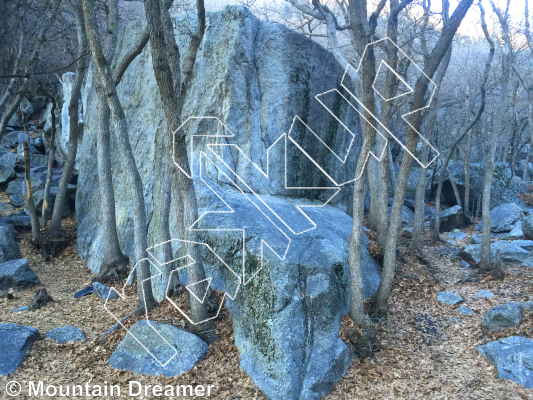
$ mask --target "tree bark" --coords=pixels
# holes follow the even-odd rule
[[[24,158],[25,162],[26,194],[28,209],[30,215],[32,235],[32,242],[37,245],[39,244],[40,240],[40,226],[39,221],[35,207],[34,203],[33,194],[31,186],[30,169],[30,155],[28,145],[30,138],[27,128],[25,118],[25,114],[22,115],[24,130],[26,134],[26,140],[23,144]]]
[[[52,103],[51,112],[51,119],[52,123],[50,144],[48,154],[47,178],[46,180],[43,199],[42,212],[41,214],[42,218],[43,226],[46,225],[50,208],[49,201],[49,196],[50,190],[53,171],[54,158],[55,150],[56,126],[55,118],[56,102],[55,98],[51,95],[48,95]]]

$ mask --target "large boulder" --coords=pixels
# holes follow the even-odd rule
[[[349,184],[329,203],[337,207],[303,208],[309,220],[297,209],[297,205],[321,205],[331,197],[333,190],[285,188],[329,187],[331,182],[324,172],[338,183],[351,181],[360,147],[359,116],[341,97],[321,97],[321,101],[337,113],[356,134],[351,148],[352,137],[314,96],[334,89],[343,90],[340,85],[344,72],[331,53],[316,43],[282,25],[258,20],[244,7],[230,6],[217,13],[209,13],[206,31],[185,100],[183,116],[215,116],[221,119],[184,119],[182,130],[186,136],[195,177],[195,188],[201,215],[212,210],[227,210],[228,203],[234,212],[206,214],[199,223],[201,241],[208,244],[226,264],[237,270],[232,273],[214,258],[203,260],[211,287],[232,292],[246,262],[245,285],[241,285],[236,299],[227,301],[235,329],[235,342],[241,354],[241,367],[270,399],[317,399],[327,394],[348,368],[354,357],[338,335],[341,317],[349,310],[349,290],[348,241],[353,220],[347,215],[353,191]],[[146,49],[128,68],[118,89],[126,113],[131,143],[143,184],[148,218],[151,222],[148,231],[150,245],[157,245],[159,223],[154,212],[154,178],[168,174],[161,160],[168,155],[163,133],[168,131],[157,83],[154,77],[150,50]],[[100,193],[96,163],[98,116],[96,112],[96,94],[94,82],[89,78],[82,91],[84,130],[77,162],[79,173],[76,201],[78,229],[77,243],[79,254],[93,272],[98,272],[103,253],[104,239],[100,215]],[[126,180],[117,175],[114,180],[115,190],[117,229],[122,248],[135,265],[131,189]],[[361,245],[364,295],[369,297],[379,285],[379,267]],[[123,57],[144,29],[145,21],[139,21],[128,25],[119,32],[117,59]],[[210,146],[226,143],[240,147],[217,148],[216,152],[246,183],[245,194],[232,189],[228,176],[234,176],[214,156]],[[174,199],[171,206],[171,238],[178,238],[177,205]],[[162,277],[152,278],[154,292],[159,299],[165,286]],[[296,139],[308,155],[289,142],[285,147],[284,131]],[[189,35],[184,30],[175,37],[180,47],[188,45]],[[328,148],[308,131],[305,125],[322,137]],[[197,132],[220,135],[212,138],[198,138]],[[113,165],[122,165],[116,151],[112,155]],[[340,163],[333,151],[346,157],[346,164]],[[178,240],[172,250],[177,253],[180,247]],[[188,284],[185,274],[180,274],[183,284]]]
[[[533,341],[527,338],[517,336],[513,336],[488,343],[488,344],[477,346],[477,351],[496,367],[498,374],[498,378],[511,380],[520,384],[527,388],[533,388]]]
[[[508,232],[512,230],[514,226],[517,222],[522,220],[524,216],[522,209],[518,205],[514,203],[507,203],[496,207],[490,211],[491,225],[491,232]],[[483,221],[481,221],[476,227],[477,231],[482,231]]]
[[[459,205],[443,210],[439,215],[440,219],[440,231],[445,232],[451,231],[454,229],[458,229],[465,228],[471,225],[473,221],[469,216],[465,215],[462,209]]]
[[[137,374],[162,375],[167,377],[176,376],[188,371],[200,360],[204,357],[208,349],[208,345],[196,335],[181,330],[171,325],[166,325],[143,319],[134,325],[119,344],[109,359],[110,365],[117,369],[132,371]]]
[[[0,226],[0,264],[9,261],[22,258],[18,244],[15,240],[13,234],[13,229],[7,226]]]
[[[525,261],[529,255],[531,250],[533,250],[533,241],[527,240],[513,240],[515,241],[499,240],[501,241],[492,242],[490,249],[491,257],[494,258],[498,249],[501,253],[502,261],[506,263],[521,263]],[[472,244],[464,247],[461,252],[461,257],[468,262],[478,263],[480,260],[482,243],[477,244]]]
[[[0,324],[0,375],[6,375],[15,372],[22,363],[27,353],[31,347],[34,341],[38,339],[39,333],[37,329],[33,327],[26,326],[10,323]]]
[[[0,290],[5,290],[12,288],[19,290],[22,290],[39,284],[39,279],[35,273],[31,270],[27,259],[19,259],[17,260],[8,261],[0,264]]]
[[[533,239],[533,214],[529,215],[530,216],[525,217],[523,221],[522,222],[522,230],[526,239]]]

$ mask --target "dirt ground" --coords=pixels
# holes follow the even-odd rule
[[[354,362],[347,373],[324,400],[383,399],[533,399],[533,392],[513,382],[498,380],[495,368],[476,352],[476,346],[499,338],[517,335],[532,338],[533,318],[526,315],[520,327],[498,334],[486,334],[481,331],[481,321],[484,313],[492,307],[512,301],[522,302],[533,300],[533,269],[519,266],[505,266],[505,280],[497,281],[488,276],[477,276],[474,270],[460,268],[460,259],[454,258],[441,249],[457,247],[444,242],[435,242],[429,239],[430,232],[425,232],[424,263],[402,243],[403,263],[399,261],[402,273],[395,278],[388,320],[377,324],[381,350],[370,359]],[[267,399],[239,367],[239,353],[233,342],[233,328],[230,314],[224,309],[222,321],[216,321],[216,330],[222,341],[211,346],[206,356],[189,372],[173,378],[139,375],[114,369],[108,363],[109,357],[125,334],[124,330],[117,331],[102,341],[97,340],[114,322],[96,295],[75,299],[74,293],[91,283],[91,274],[77,254],[74,240],[58,259],[46,263],[29,242],[28,234],[22,234],[20,245],[23,256],[29,259],[30,265],[55,301],[37,311],[14,313],[12,309],[30,304],[38,287],[15,293],[15,300],[0,299],[0,321],[32,326],[39,330],[41,338],[34,343],[25,360],[13,375],[0,378],[0,399],[6,398],[4,388],[8,381],[17,380],[26,388],[28,381],[44,381],[58,386],[85,383],[126,387],[129,380],[136,380],[145,385],[170,384],[215,385],[211,399]],[[75,325],[88,337],[85,342],[59,345],[43,337],[49,330],[66,325]],[[437,291],[453,291],[465,299],[464,305],[476,312],[472,317],[459,314],[455,308],[436,301]],[[181,318],[173,308],[163,306],[152,312],[150,319],[179,325]],[[496,295],[490,299],[474,299],[474,295],[481,289],[489,290]],[[75,235],[75,217],[63,221],[70,234]],[[342,338],[350,325],[349,319],[344,316],[340,334]],[[131,307],[116,303],[117,312],[126,315]],[[125,325],[130,326],[142,317],[131,317]],[[469,234],[475,233],[472,227],[463,231]],[[466,244],[466,240],[457,241],[457,246]]]

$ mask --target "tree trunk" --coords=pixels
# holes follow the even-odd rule
[[[77,66],[75,80],[72,88],[71,97],[69,105],[69,139],[67,147],[67,155],[58,187],[51,219],[49,234],[60,236],[61,226],[61,222],[68,186],[74,167],[76,158],[78,142],[81,127],[79,123],[79,102],[81,94],[81,90],[87,68],[86,63],[86,59],[83,55],[87,45],[87,41],[80,6],[74,6],[78,44],[78,56],[80,59]]]
[[[39,244],[40,240],[40,226],[39,221],[35,207],[33,198],[33,194],[31,186],[30,169],[30,155],[28,145],[30,138],[27,128],[25,118],[25,114],[22,115],[24,130],[26,134],[26,140],[23,144],[24,158],[25,162],[26,194],[28,209],[30,216],[31,222],[32,238],[32,242],[37,245]]]
[[[56,127],[55,116],[56,102],[53,96],[48,96],[52,102],[51,113],[51,119],[52,123],[51,132],[51,137],[48,155],[47,178],[46,180],[43,199],[42,212],[42,225],[45,226],[47,222],[50,208],[49,201],[49,196],[50,190],[53,171],[54,157],[55,149]]]
[[[127,121],[117,93],[115,84],[111,74],[109,64],[104,55],[96,29],[96,24],[91,13],[93,0],[83,0],[83,13],[87,35],[93,59],[97,68],[100,80],[106,94],[113,119],[116,125],[115,134],[115,140],[121,157],[121,161],[127,175],[128,185],[131,189],[134,221],[134,243],[135,267],[137,274],[139,306],[139,310],[147,313],[158,305],[153,296],[150,279],[151,275],[149,264],[146,258],[147,252],[147,222],[143,186],[135,161],[132,149],[129,141]]]

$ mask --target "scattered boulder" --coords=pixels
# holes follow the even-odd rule
[[[516,222],[520,221],[524,218],[522,209],[518,205],[514,203],[507,203],[498,206],[491,210],[490,214],[491,222],[491,232],[508,232],[512,230],[513,226]],[[481,221],[476,227],[477,230],[482,231],[483,221]]]
[[[464,300],[462,297],[452,292],[448,292],[444,291],[446,292],[439,292],[436,299],[446,304],[453,305],[463,302]]]
[[[469,308],[464,306],[461,306],[457,308],[457,311],[462,314],[469,315],[475,315],[475,312]]]
[[[481,244],[482,242],[482,234],[473,234],[470,238],[470,243],[475,244]]]
[[[522,318],[522,305],[518,303],[513,302],[506,304],[500,305],[492,308],[484,315],[481,328],[492,331],[500,331],[519,326]]]
[[[31,347],[34,341],[38,339],[39,333],[37,329],[33,327],[26,326],[10,323],[0,324],[0,375],[6,375],[16,371],[23,361],[28,351]]]
[[[3,217],[3,222],[11,225],[17,228],[22,230],[31,228],[31,218],[23,212],[17,212],[11,214],[4,218]]]
[[[181,330],[171,325],[165,325],[143,319],[134,325],[119,344],[109,360],[110,365],[117,369],[132,371],[137,374],[162,375],[168,377],[177,376],[191,369],[198,361],[204,357],[208,349],[208,345],[196,335]],[[162,340],[160,334],[166,341]]]
[[[59,344],[63,344],[71,341],[78,342],[86,340],[85,336],[77,327],[71,326],[66,326],[62,327],[56,328],[48,332],[45,336],[45,338],[51,339]]]
[[[17,260],[8,261],[0,264],[0,290],[5,290],[12,288],[19,290],[22,290],[39,284],[39,279],[29,266],[29,263],[27,259],[19,259]]]
[[[505,234],[500,238],[507,240],[519,239],[520,238],[525,235],[524,234],[522,228],[523,221],[518,221],[512,228],[510,232],[506,234]]]
[[[448,237],[453,238],[451,239],[461,240],[467,237],[467,234],[462,232],[450,232],[449,234],[448,232]]]
[[[14,169],[17,162],[17,158],[18,158],[17,154],[8,151],[5,153],[0,155],[0,166],[4,166],[2,167]]]
[[[25,205],[25,201],[23,196],[19,195],[11,195],[9,200],[10,204],[17,208]]]
[[[461,260],[461,267],[465,268],[469,268],[470,266],[471,265],[466,262],[467,261]]]
[[[26,139],[26,134],[22,131],[13,131],[4,136],[0,142],[0,146],[3,147],[10,149],[14,149],[18,147],[18,145],[22,145],[22,144]],[[30,140],[31,142],[31,137]]]
[[[16,174],[14,169],[10,167],[2,165],[0,165],[0,185],[4,185],[15,178]]]
[[[471,218],[465,215],[462,209],[459,205],[455,206],[447,209],[439,213],[440,221],[440,230],[443,232],[447,232],[451,231],[456,228],[460,229],[470,226],[473,222]]]
[[[13,236],[13,232],[12,228],[5,226],[0,226],[0,264],[12,260],[21,259],[21,255],[19,247]]]
[[[42,307],[50,302],[54,301],[52,297],[48,294],[45,288],[39,288],[29,308],[33,311]]]
[[[476,298],[490,298],[494,296],[494,294],[487,290],[481,290],[473,297]]]
[[[114,299],[118,298],[117,297],[116,292],[112,291],[110,287],[104,285],[98,282],[93,282],[92,286],[93,286],[95,292],[101,300]]]
[[[499,379],[508,379],[520,384],[527,388],[533,388],[533,341],[524,337],[514,336],[487,343],[489,344],[477,346],[477,351],[496,367]]]
[[[529,255],[533,241],[518,240],[510,241],[501,240],[491,243],[490,253],[491,251],[491,257],[495,257],[497,249],[501,251],[502,262],[509,263],[521,263],[525,261]],[[480,263],[481,244],[473,244],[471,245],[466,245],[461,252],[461,257],[468,262]]]

